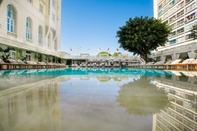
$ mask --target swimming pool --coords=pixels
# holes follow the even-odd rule
[[[145,69],[113,68],[65,68],[67,69],[14,70],[4,71],[0,71],[0,111],[1,115],[0,122],[0,130],[19,131],[25,130],[60,131],[98,131],[145,131],[170,130],[197,130],[197,79],[196,72],[186,72]]]

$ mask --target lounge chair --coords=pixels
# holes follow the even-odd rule
[[[21,60],[17,60],[17,63],[20,64],[24,64],[26,63]]]
[[[37,63],[33,61],[27,61],[25,62],[27,66],[27,68],[33,68],[37,67]]]
[[[82,63],[82,66],[85,67],[88,65],[86,63]]]
[[[193,60],[189,65],[190,66],[192,70],[197,70],[197,58]]]
[[[191,59],[187,59],[185,60],[181,63],[176,64],[177,68],[178,69],[180,70],[184,69],[185,66],[187,71],[188,69],[189,71],[189,64],[191,64],[194,60],[194,58],[189,58]]]
[[[172,61],[168,63],[168,62],[163,65],[166,66],[166,69],[173,69],[177,67],[177,65],[181,60],[182,59],[177,59],[173,61]]]
[[[126,66],[128,67],[132,67],[135,68],[140,67],[140,64],[138,63],[130,63]]]
[[[154,64],[154,62],[149,62],[145,64],[145,67],[148,68],[152,68]]]
[[[108,63],[108,67],[111,67],[112,66],[111,63]]]
[[[8,69],[14,69],[19,68],[19,64],[16,60],[12,59],[8,59],[5,61],[9,63],[7,66]]]
[[[156,68],[164,68],[165,61],[156,61],[158,62],[154,63],[153,67]]]
[[[71,64],[71,67],[75,67],[75,64]]]
[[[7,65],[5,63],[1,58],[0,60],[0,69],[7,69]]]

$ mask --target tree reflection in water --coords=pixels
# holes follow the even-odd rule
[[[163,109],[168,105],[170,104],[168,100],[167,93],[162,89],[158,89],[155,85],[151,83],[151,80],[148,80],[147,77],[140,77],[140,78],[130,82],[120,87],[122,88],[118,91],[119,95],[116,100],[119,104],[120,102],[120,106],[124,107],[129,114],[140,115],[145,115],[159,113],[161,109]]]

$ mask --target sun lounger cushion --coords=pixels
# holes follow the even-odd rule
[[[169,64],[178,64],[181,60],[182,59],[178,59],[173,61]]]
[[[195,60],[192,58],[191,59],[187,59],[182,62],[182,64],[187,64],[191,63],[193,63],[191,62]]]

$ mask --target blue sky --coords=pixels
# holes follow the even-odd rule
[[[88,53],[92,55],[97,55],[101,51],[107,51],[108,48],[110,48],[110,53],[113,54],[118,47],[119,51],[125,54],[132,54],[119,48],[118,38],[116,38],[116,33],[119,29],[119,27],[123,26],[129,18],[133,18],[137,16],[146,16],[153,17],[153,0],[62,0],[62,10],[61,33],[61,51],[64,51],[72,55],[78,55],[81,53]],[[72,48],[72,51],[69,49]],[[97,49],[100,48],[100,51]]]

